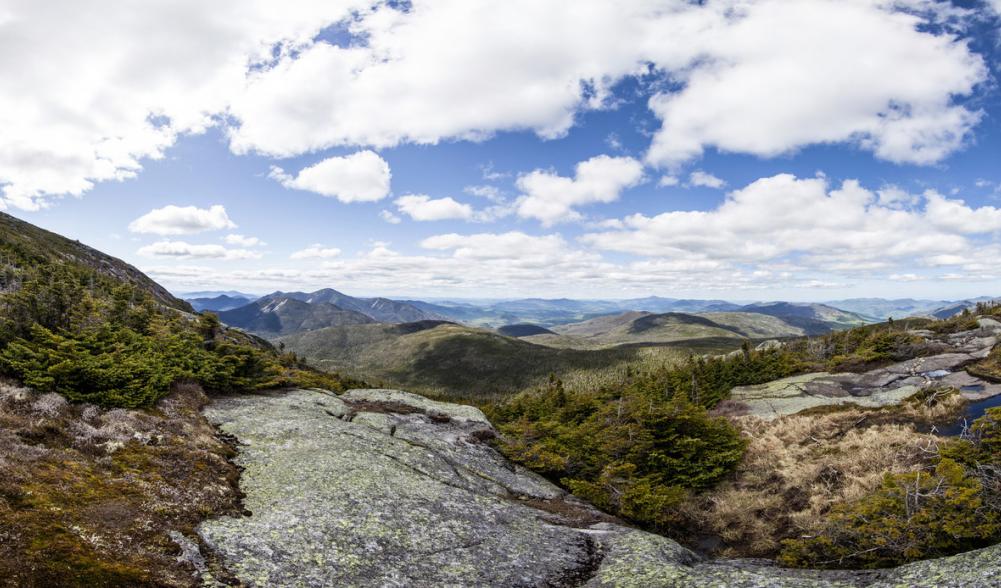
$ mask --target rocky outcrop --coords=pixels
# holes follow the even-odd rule
[[[865,407],[879,407],[895,404],[930,386],[947,386],[959,389],[966,399],[976,401],[1001,394],[1001,384],[984,381],[963,371],[963,367],[988,356],[1001,335],[1001,324],[991,319],[980,319],[979,329],[939,337],[929,331],[915,331],[914,333],[939,346],[943,352],[936,355],[912,359],[862,373],[835,373],[819,372],[795,376],[759,385],[736,387],[731,393],[728,403],[742,413],[770,419],[819,406],[853,404]]]
[[[220,399],[205,410],[208,418],[241,442],[237,463],[244,468],[241,484],[248,516],[215,518],[198,526],[199,535],[231,573],[250,586],[543,586],[640,587],[663,586],[737,587],[936,586],[989,585],[999,575],[1001,550],[988,550],[878,573],[783,570],[759,561],[707,561],[669,539],[634,529],[579,501],[533,473],[509,463],[484,442],[496,433],[482,413],[475,408],[436,402],[403,392],[383,390],[354,390],[340,397],[318,390],[297,391]]]

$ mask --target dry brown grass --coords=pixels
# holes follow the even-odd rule
[[[826,512],[836,503],[857,500],[875,489],[887,473],[905,472],[935,453],[940,437],[916,431],[914,422],[927,422],[955,415],[963,403],[957,394],[947,394],[930,403],[914,402],[890,409],[874,410],[851,408],[789,416],[769,422],[747,415],[733,419],[750,441],[744,460],[733,478],[710,493],[691,500],[683,510],[697,533],[715,535],[722,539],[721,556],[770,557],[778,551],[782,539],[810,533],[818,528]]]

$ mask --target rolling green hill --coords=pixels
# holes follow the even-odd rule
[[[791,324],[781,318],[759,313],[747,312],[711,312],[698,315],[716,323],[736,330],[743,335],[750,338],[780,338],[806,335],[806,331],[802,328]]]
[[[627,312],[621,314],[598,317],[587,321],[552,327],[559,337],[547,336],[530,337],[531,341],[550,346],[590,348],[601,346],[657,344],[716,338],[739,340],[745,338],[758,339],[797,336],[805,334],[802,328],[792,325],[780,318],[759,313],[741,312],[715,312],[702,314]]]
[[[873,323],[874,319],[855,313],[842,310],[827,305],[814,303],[769,302],[752,304],[741,307],[741,311],[768,315],[779,318],[791,325],[801,328],[808,335],[820,335],[829,333],[834,330],[841,330]]]
[[[363,374],[369,383],[399,386],[411,390],[456,398],[482,398],[512,393],[544,382],[551,374],[589,386],[611,381],[629,366],[657,364],[686,357],[689,348],[699,347],[699,352],[728,351],[739,346],[740,340],[735,338],[706,340],[653,347],[628,346],[599,349],[562,349],[540,345],[494,332],[441,321],[423,321],[403,324],[370,324],[333,327],[285,336],[276,340],[319,367],[355,375]]]

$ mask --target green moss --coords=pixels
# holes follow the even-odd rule
[[[238,470],[220,458],[230,450],[209,434],[210,427],[197,412],[165,415],[116,415],[120,427],[131,427],[141,420],[141,430],[153,430],[164,442],[148,445],[132,440],[110,454],[96,457],[59,442],[35,444],[48,450],[44,454],[24,453],[17,448],[3,456],[9,460],[0,490],[0,530],[13,529],[14,533],[0,533],[0,585],[35,587],[58,586],[142,586],[187,585],[189,572],[176,563],[176,547],[167,534],[170,529],[189,534],[202,519],[236,508]],[[13,412],[6,423],[15,429],[41,417],[28,412],[19,424]],[[49,425],[69,426],[69,416],[47,418]]]

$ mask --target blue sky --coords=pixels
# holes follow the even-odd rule
[[[577,2],[570,5],[516,2],[472,4],[446,0],[394,4],[305,2],[281,13],[264,0],[248,3],[153,2],[139,15],[124,2],[118,19],[91,14],[62,23],[25,1],[0,12],[0,48],[0,71],[9,83],[0,96],[0,180],[6,212],[126,259],[175,291],[236,289],[256,293],[333,287],[352,294],[439,297],[543,297],[616,298],[652,295],[705,298],[823,300],[857,296],[954,298],[1001,294],[1001,170],[1001,97],[998,92],[998,18],[992,3],[870,0],[730,1]],[[57,47],[40,42],[53,33],[66,41]]]

